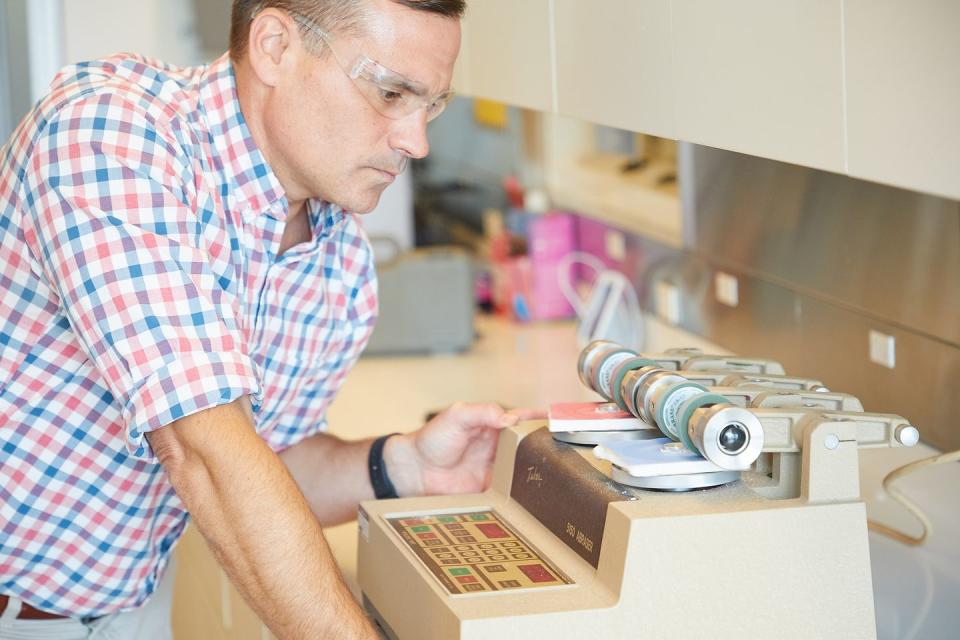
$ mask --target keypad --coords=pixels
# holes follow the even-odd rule
[[[452,595],[570,584],[571,581],[512,530],[494,511],[483,511],[452,514],[422,515],[415,517],[386,518],[421,561],[440,581]]]

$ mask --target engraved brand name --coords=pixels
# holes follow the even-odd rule
[[[531,466],[527,468],[527,483],[537,483],[538,488],[542,486],[543,482],[543,477],[536,466]]]
[[[592,553],[594,546],[594,542],[583,531],[578,529],[574,524],[567,522],[565,528],[566,533],[587,551]]]

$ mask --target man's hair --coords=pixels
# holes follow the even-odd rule
[[[363,33],[369,9],[368,0],[233,0],[229,49],[231,58],[236,61],[242,59],[246,53],[250,24],[255,15],[266,8],[276,8],[289,13],[303,16],[328,33],[342,33],[358,35]],[[391,0],[407,7],[458,19],[462,17],[465,9],[465,0]],[[320,47],[311,33],[301,26],[300,31],[312,46]]]

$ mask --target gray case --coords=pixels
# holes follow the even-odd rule
[[[474,338],[473,318],[474,312],[472,268],[470,257],[462,250],[450,247],[417,250],[403,254],[391,262],[378,267],[380,313],[377,325],[365,351],[366,355],[405,354],[432,352],[456,352],[469,348]]]

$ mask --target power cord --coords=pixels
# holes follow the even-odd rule
[[[899,530],[872,520],[868,520],[868,529],[879,534],[889,537],[908,546],[918,546],[923,544],[932,532],[932,524],[924,512],[911,500],[893,485],[895,481],[907,475],[932,466],[953,462],[960,461],[960,450],[940,454],[904,465],[894,470],[885,476],[882,484],[885,491],[911,513],[921,523],[922,531],[919,536],[912,536]]]

